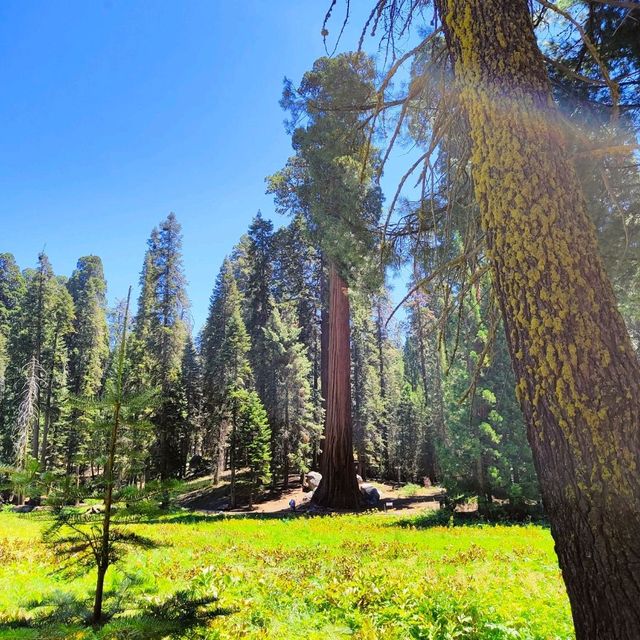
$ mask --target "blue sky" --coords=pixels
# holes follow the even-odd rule
[[[111,302],[126,295],[128,284],[136,285],[149,232],[171,211],[175,211],[184,231],[184,260],[196,331],[205,319],[209,296],[219,266],[259,209],[278,224],[287,221],[273,213],[272,198],[264,194],[264,177],[281,167],[290,153],[290,142],[282,124],[284,116],[278,104],[284,75],[296,81],[324,51],[320,30],[328,0],[245,0],[238,2],[215,0],[60,0],[56,2],[4,0],[0,4],[0,90],[0,219],[2,223],[1,251],[11,251],[22,268],[34,265],[38,251],[45,248],[57,274],[70,275],[79,256],[95,253],[103,259]],[[344,38],[343,47],[355,47],[368,4],[362,1]],[[336,19],[329,28],[336,30],[340,23]]]

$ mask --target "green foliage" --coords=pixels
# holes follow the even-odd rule
[[[389,446],[393,437],[391,433],[392,407],[393,402],[390,369],[393,365],[395,346],[385,337],[384,318],[379,314],[374,312],[375,303],[370,294],[360,291],[353,291],[351,298],[351,342],[353,427],[354,447],[357,452],[359,473],[365,478],[373,474],[379,477],[389,470]]]
[[[43,541],[51,546],[59,560],[57,571],[69,578],[77,577],[89,572],[99,564],[103,555],[103,527],[104,513],[79,512],[76,508],[62,508],[56,510],[55,519],[49,528],[43,532]],[[152,548],[156,545],[152,540],[120,527],[115,527],[110,530],[108,545],[106,552],[110,566],[121,561],[128,547],[133,547],[137,549]],[[114,525],[118,522],[114,517]]]
[[[122,546],[127,545],[142,547],[153,545],[151,541],[133,532],[114,527],[113,507],[117,473],[116,467],[119,439],[126,428],[131,429],[149,409],[156,396],[155,390],[128,393],[128,381],[125,377],[125,364],[127,360],[127,339],[129,306],[131,290],[129,288],[112,377],[107,382],[105,395],[98,400],[90,397],[78,398],[76,404],[94,412],[96,427],[105,429],[103,510],[97,520],[91,512],[79,513],[75,510],[64,508],[69,498],[63,494],[56,499],[55,518],[51,526],[44,534],[45,541],[55,549],[56,554],[67,561],[60,570],[82,572],[94,567],[98,570],[92,623],[99,624],[103,621],[102,611],[104,579],[108,568],[120,560]]]
[[[203,363],[203,404],[209,426],[209,441],[213,441],[214,470],[217,475],[222,469],[230,424],[233,432],[234,410],[238,408],[233,399],[234,394],[239,391],[252,389],[253,377],[248,355],[251,344],[241,313],[241,296],[238,290],[231,261],[225,260],[217,279],[210,305],[208,317],[201,338],[201,355]]]
[[[271,454],[270,447],[271,433],[266,412],[257,393],[243,389],[238,389],[232,393],[231,402],[236,403],[235,416],[235,443],[236,450],[233,454],[235,460],[245,460],[253,481],[266,485],[270,480],[270,470]]]
[[[95,397],[101,392],[105,377],[110,352],[106,310],[106,283],[101,259],[96,256],[85,256],[78,260],[77,266],[67,284],[75,309],[75,315],[73,331],[67,340],[69,346],[68,359],[68,389],[76,396]],[[61,453],[59,462],[69,471],[78,467],[80,463],[95,454],[96,444],[91,429],[91,417],[82,411],[80,407],[76,407],[71,413],[63,431],[60,433],[59,446]]]
[[[182,243],[181,228],[174,213],[170,213],[168,217],[151,233],[140,279],[141,288],[135,325],[135,336],[131,358],[131,364],[141,388],[152,386],[162,390],[162,399],[152,419],[156,430],[153,454],[150,458],[153,470],[164,478],[183,474],[187,465],[188,443],[188,412],[182,375],[182,363],[188,339],[187,314],[189,305],[181,253]]]
[[[106,365],[109,354],[109,338],[106,314],[106,283],[101,259],[95,255],[79,258],[77,266],[67,284],[67,288],[71,295],[75,310],[74,330],[69,339],[69,386],[75,395],[93,397],[99,393],[103,380]]]
[[[181,360],[187,333],[186,324],[186,315],[189,305],[181,253],[182,243],[181,228],[174,213],[170,213],[168,217],[151,233],[141,275],[141,291],[135,324],[137,337],[141,340],[148,351],[148,374],[154,378],[149,382],[157,387],[175,379],[179,373]]]
[[[11,328],[14,323],[19,312],[21,302],[25,292],[25,282],[12,253],[0,253],[0,260],[0,459],[4,454],[7,458],[12,449],[12,442],[7,429],[2,429],[2,421],[6,415],[7,367],[10,363],[9,340]]]
[[[162,547],[146,549],[126,557],[107,585],[107,612],[113,616],[99,632],[72,622],[63,632],[53,623],[33,628],[2,627],[0,638],[13,638],[12,633],[24,633],[23,638],[63,637],[94,638],[157,638],[161,632],[174,638],[320,639],[348,637],[361,639],[464,638],[471,640],[570,640],[573,636],[570,610],[548,530],[537,526],[440,526],[437,517],[398,518],[379,515],[279,519],[223,518],[178,512],[164,516],[158,523],[132,525],[134,532],[162,543]],[[37,615],[27,605],[36,597],[45,602],[61,586],[51,573],[57,562],[38,541],[39,530],[47,524],[30,516],[2,513],[0,517],[0,540],[5,541],[0,569],[0,619],[5,623]],[[201,620],[193,627],[179,621],[172,627],[165,626],[167,618],[188,618],[191,607],[174,594],[186,590],[195,598],[217,596],[212,609],[234,613]],[[88,577],[65,586],[66,599],[82,600],[89,586]],[[129,588],[119,608],[111,599],[126,586],[127,574],[138,578]],[[148,604],[161,616],[152,623],[143,592],[154,592]]]
[[[488,352],[482,357],[489,335],[484,319],[489,315],[482,305],[479,293],[465,300],[457,317],[451,318],[446,338],[450,360],[443,384],[445,404],[445,430],[437,445],[444,485],[453,501],[463,501],[472,496],[479,496],[479,508],[487,510],[494,497],[510,500],[512,504],[537,501],[539,496],[531,454],[526,437],[526,427],[514,393],[515,384],[505,337],[501,326],[497,327]]]
[[[416,496],[421,489],[419,485],[412,483],[407,483],[401,488],[399,492],[402,497],[411,497]]]
[[[418,480],[421,471],[425,471],[425,467],[421,458],[422,448],[426,439],[428,419],[428,414],[423,392],[420,387],[414,390],[409,384],[405,384],[395,412],[395,420],[397,427],[390,457],[390,463],[397,471],[399,479],[414,481]]]
[[[242,291],[244,299],[243,314],[251,345],[249,354],[256,389],[263,403],[269,403],[268,390],[271,374],[267,357],[264,332],[273,306],[272,292],[273,280],[273,224],[263,218],[259,212],[250,225],[247,236],[247,249],[245,259],[244,287]]]
[[[67,363],[68,357],[67,338],[72,331],[75,312],[73,302],[66,288],[64,280],[56,277],[46,255],[42,253],[38,258],[38,268],[24,272],[24,294],[20,299],[20,304],[13,309],[11,330],[8,337],[6,354],[8,358],[6,384],[2,400],[2,427],[5,445],[4,459],[8,461],[24,456],[24,452],[17,450],[16,438],[12,438],[16,430],[20,431],[17,440],[23,440],[26,434],[31,455],[41,461],[43,468],[47,467],[58,455],[59,443],[52,441],[52,433],[64,430],[68,416],[65,405],[67,393]],[[25,366],[37,372],[38,381],[33,415],[27,424],[20,424],[20,408],[23,398]]]
[[[375,70],[372,60],[360,52],[317,59],[311,71],[305,73],[298,90],[286,79],[281,105],[290,115],[288,126],[296,156],[289,160],[285,168],[268,179],[268,191],[275,195],[277,207],[286,212],[304,214],[326,259],[336,264],[343,278],[351,284],[365,276],[373,282],[378,282],[380,272],[372,267],[376,244],[374,229],[380,217],[382,197],[379,189],[373,182],[378,153],[370,147],[369,132],[363,121],[363,106],[375,103]]]
[[[272,311],[264,331],[266,354],[271,376],[270,395],[273,401],[270,418],[273,434],[272,445],[273,467],[275,473],[282,473],[286,482],[290,471],[304,472],[309,469],[313,445],[319,438],[321,426],[316,420],[317,415],[312,400],[311,386],[309,380],[311,366],[305,345],[299,341],[301,331],[292,307],[288,305],[273,305]]]
[[[5,476],[6,480],[0,481],[0,490],[8,490],[11,494],[24,498],[29,498],[37,503],[41,495],[51,489],[56,483],[60,481],[60,475],[53,472],[44,472],[39,461],[32,457],[28,456],[21,467],[5,466],[0,466],[0,474]]]

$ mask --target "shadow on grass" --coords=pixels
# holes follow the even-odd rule
[[[136,521],[141,524],[154,524],[158,523],[167,524],[197,524],[209,522],[231,521],[247,519],[254,520],[280,520],[285,521],[303,517],[319,516],[324,514],[301,511],[292,512],[290,509],[273,512],[253,512],[249,511],[217,512],[208,513],[204,512],[174,512],[168,511],[165,515],[142,518]]]
[[[121,595],[113,591],[105,594],[105,610],[101,626],[91,626],[92,597],[81,597],[65,592],[56,591],[45,598],[27,603],[29,614],[4,621],[0,626],[0,631],[11,629],[33,629],[38,631],[38,638],[67,638],[84,628],[93,632],[89,637],[112,640],[128,638],[139,640],[158,640],[180,634],[200,626],[217,617],[230,614],[236,611],[216,606],[217,597],[212,595],[198,595],[188,590],[181,590],[163,599],[159,598],[147,599],[139,597],[129,609],[125,607]]]
[[[431,513],[395,518],[388,522],[385,526],[415,529],[426,529],[436,527],[481,526],[486,525],[519,526],[530,524],[548,528],[548,522],[540,512],[524,513],[513,513],[507,510],[495,510],[489,514],[482,515],[477,512],[469,512],[453,513],[447,509],[442,509]]]

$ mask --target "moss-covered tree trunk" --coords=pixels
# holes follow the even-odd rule
[[[572,607],[578,640],[640,639],[640,369],[596,247],[595,232],[589,220],[558,113],[553,103],[542,57],[535,40],[526,0],[438,0],[472,137],[474,183],[517,380],[517,392],[528,423],[528,431],[545,504]]]
[[[336,508],[356,508],[360,502],[360,498],[353,455],[350,378],[351,361],[350,354],[350,314],[347,284],[332,263],[329,267],[329,276],[327,356],[325,432],[322,448],[321,466],[322,480],[313,497],[313,502],[321,506]]]

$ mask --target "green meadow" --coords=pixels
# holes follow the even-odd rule
[[[573,638],[570,611],[549,531],[540,525],[514,526],[446,523],[436,514],[406,518],[379,514],[339,515],[320,517],[219,517],[177,511],[131,525],[131,530],[155,540],[155,548],[133,551],[107,574],[106,624],[98,630],[86,626],[95,576],[91,573],[71,580],[58,572],[60,564],[52,550],[41,542],[41,533],[48,523],[47,513],[19,514],[0,512],[0,639],[159,639],[163,638],[328,639],[350,638],[354,640],[394,639],[563,640]]]

